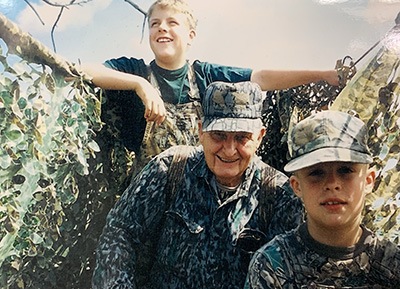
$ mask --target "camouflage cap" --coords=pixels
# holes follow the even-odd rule
[[[263,104],[262,93],[258,84],[249,81],[247,82],[232,83],[218,82],[211,83],[207,88],[202,104],[203,111],[202,128],[203,132],[213,131],[242,132],[249,132],[254,133],[261,129],[263,125],[261,118]]]
[[[290,162],[284,167],[284,171],[291,172],[323,162],[341,161],[345,162],[362,163],[372,163],[372,157],[367,146],[368,135],[367,134],[367,129],[364,123],[359,119],[346,113],[337,111],[322,111],[311,116],[299,122],[292,130],[288,141],[289,151],[291,158]]]

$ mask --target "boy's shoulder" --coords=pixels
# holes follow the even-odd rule
[[[299,232],[298,234],[299,227],[291,230],[285,233],[277,235],[271,240],[262,246],[258,251],[264,255],[274,255],[277,251],[283,257],[290,255],[296,254],[296,252],[304,252],[304,245],[299,237]]]
[[[104,65],[112,69],[128,73],[144,76],[148,74],[148,70],[147,65],[143,59],[139,59],[132,57],[129,58],[124,56],[122,57],[109,59],[104,62]]]
[[[287,260],[297,260],[300,256],[304,254],[304,245],[299,241],[298,234],[298,229],[294,229],[286,233],[275,236],[272,240],[268,242],[264,245],[256,252],[255,257],[259,262],[264,263],[263,259],[268,262],[275,272],[280,271],[287,272],[288,268],[287,269],[288,264]]]
[[[371,233],[371,238],[364,240],[371,246],[370,257],[372,262],[370,263],[377,265],[389,268],[395,271],[400,277],[400,245],[393,242],[386,238],[382,238],[378,237],[375,233]]]

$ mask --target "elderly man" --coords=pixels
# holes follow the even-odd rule
[[[93,288],[170,288],[207,288],[241,288],[244,284],[248,266],[252,253],[276,235],[297,227],[303,216],[302,203],[292,192],[286,176],[262,162],[255,153],[265,133],[261,119],[262,95],[259,85],[249,82],[230,84],[216,81],[207,88],[203,102],[203,118],[199,125],[200,147],[173,147],[154,158],[135,179],[110,213],[100,241],[97,253],[97,264],[93,278]]]

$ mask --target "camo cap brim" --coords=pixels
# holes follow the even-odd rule
[[[212,118],[204,119],[203,117],[203,132],[215,131],[236,132],[246,132],[255,133],[261,130],[263,126],[261,119],[250,119],[228,118]]]
[[[288,172],[293,172],[319,163],[340,161],[344,162],[363,163],[367,164],[372,163],[373,159],[367,145],[368,136],[365,124],[359,119],[346,113],[337,111],[322,111],[303,120],[296,125],[291,132],[288,142],[291,159],[283,169]]]
[[[315,151],[309,153],[305,155],[299,157],[288,163],[283,169],[288,172],[293,172],[319,163],[340,161],[345,162],[359,163],[363,163],[368,164],[372,162],[372,157],[368,154],[356,151],[350,150],[346,148],[322,148]]]

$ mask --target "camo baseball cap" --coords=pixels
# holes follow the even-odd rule
[[[249,81],[247,82],[230,83],[220,82],[213,82],[206,88],[205,95],[202,104],[203,111],[202,128],[203,132],[216,131],[239,132],[249,132],[254,133],[260,130],[263,126],[262,119],[261,121],[263,102],[261,89],[258,84]]]
[[[366,126],[360,119],[343,112],[326,110],[315,114],[299,122],[292,130],[288,141],[289,151],[291,159],[284,168],[285,171],[291,172],[320,163],[338,161],[369,164],[373,160],[367,145],[368,136]]]

